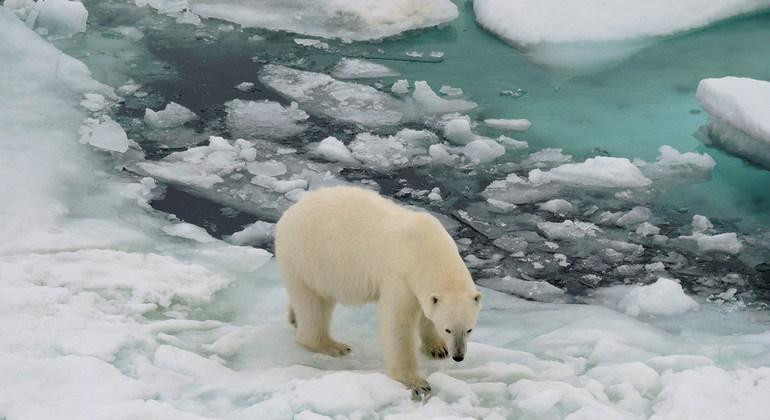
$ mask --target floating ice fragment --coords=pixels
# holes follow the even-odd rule
[[[183,106],[173,102],[169,102],[164,109],[156,112],[148,108],[145,109],[144,122],[152,128],[161,129],[167,129],[181,126],[190,121],[197,119],[197,116],[190,110]]]
[[[336,162],[340,162],[350,164],[360,164],[353,156],[350,150],[341,141],[334,137],[327,137],[319,143],[315,151],[317,155],[329,161]]]
[[[483,163],[488,163],[505,154],[505,147],[491,139],[483,138],[474,140],[464,146],[461,152],[472,161],[471,162],[478,164]]]
[[[227,20],[245,27],[257,27],[277,31],[285,31],[325,38],[339,38],[345,40],[359,41],[379,39],[396,35],[405,31],[440,25],[455,19],[458,15],[457,7],[449,0],[424,0],[416,9],[410,0],[393,0],[386,2],[369,0],[350,2],[346,1],[322,0],[310,2],[306,0],[255,1],[233,0],[197,0],[189,2],[193,12],[203,17]]]
[[[275,224],[263,221],[258,221],[245,227],[241,230],[230,235],[224,238],[227,242],[238,245],[262,246],[272,241],[275,235]]]
[[[717,79],[704,79],[699,84],[696,95],[701,104],[711,117],[703,140],[708,144],[715,146],[729,153],[770,169],[770,119],[770,113],[767,106],[770,101],[770,82],[747,78],[725,77]]]
[[[474,102],[458,99],[447,100],[439,97],[430,87],[426,81],[415,81],[414,86],[413,98],[423,114],[441,114],[455,112],[462,112],[470,110],[477,106]]]
[[[242,91],[247,92],[253,89],[255,85],[253,82],[242,82],[235,86],[235,89]]]
[[[398,72],[384,65],[360,59],[343,57],[335,67],[332,72],[332,76],[341,79],[373,78],[388,77],[394,77],[399,75]]]
[[[439,88],[439,92],[447,96],[462,96],[464,93],[462,89],[460,88],[452,87],[448,85],[442,85],[440,89]]]
[[[521,131],[526,131],[531,127],[532,123],[527,119],[485,119],[484,122],[489,127],[502,130]]]
[[[391,86],[391,90],[394,94],[405,95],[409,92],[409,84],[407,80],[403,79],[399,79]]]
[[[129,141],[125,132],[121,126],[116,122],[112,120],[109,116],[105,115],[98,119],[89,119],[85,120],[79,131],[81,135],[80,140],[81,143],[89,144],[93,146],[104,150],[122,153],[127,152],[129,145]]]
[[[266,100],[262,101],[253,101],[236,99],[225,103],[227,115],[226,120],[227,125],[234,137],[253,138],[283,138],[292,136],[304,131],[306,127],[301,123],[308,119],[309,115],[299,108],[295,101],[287,108],[276,102]]]
[[[550,239],[572,240],[587,237],[593,237],[602,230],[592,223],[568,220],[566,220],[560,223],[550,222],[541,222],[537,224],[537,227]]]
[[[550,212],[555,214],[564,215],[571,213],[575,210],[574,206],[568,201],[563,199],[553,199],[543,203],[537,205],[542,210]]]
[[[588,187],[607,188],[628,188],[645,187],[651,185],[651,180],[645,177],[638,168],[625,158],[599,156],[590,158],[581,163],[564,164],[548,171],[537,169],[532,170],[529,174],[530,182],[538,184],[553,182],[569,185]]]

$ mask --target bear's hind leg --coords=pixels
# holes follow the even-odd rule
[[[421,351],[427,356],[437,359],[442,359],[448,357],[448,350],[444,341],[438,333],[433,322],[426,317],[422,311],[420,311],[419,332],[421,343]]]
[[[350,347],[331,338],[329,331],[331,317],[335,302],[322,297],[302,283],[294,282],[288,289],[291,303],[290,307],[295,316],[297,331],[297,342],[308,350],[337,357],[350,353]]]

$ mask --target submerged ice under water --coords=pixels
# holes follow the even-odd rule
[[[375,43],[299,40],[295,35],[240,27],[224,21],[195,18],[182,11],[140,7],[129,1],[86,2],[89,26],[84,33],[40,39],[0,7],[0,57],[23,57],[0,71],[8,87],[0,101],[4,116],[2,185],[12,199],[3,233],[15,239],[0,246],[3,299],[0,384],[15,391],[0,397],[0,418],[113,418],[116,412],[135,418],[398,418],[757,418],[767,411],[770,225],[767,214],[769,173],[701,144],[691,135],[707,121],[693,95],[699,79],[733,73],[768,79],[761,57],[770,17],[761,15],[655,43],[626,61],[591,73],[571,74],[542,68],[476,26],[469,4],[458,3],[461,18],[445,26]],[[339,309],[333,329],[355,348],[352,357],[335,360],[297,348],[285,319],[286,297],[268,253],[277,217],[310,188],[352,182],[436,215],[454,236],[463,257],[485,292],[485,307],[464,364],[421,360],[436,395],[424,404],[410,401],[407,391],[383,375],[373,309]],[[391,70],[372,78],[350,76],[357,70],[346,65],[346,82],[330,78],[350,57],[385,64]],[[61,129],[49,133],[28,110],[33,106]],[[31,221],[38,227],[24,234],[14,229]],[[88,67],[49,47],[50,42]]]

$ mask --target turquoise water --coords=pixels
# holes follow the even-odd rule
[[[444,61],[438,64],[392,61],[386,63],[411,80],[428,80],[435,89],[444,84],[461,87],[470,98],[479,104],[478,115],[484,118],[528,118],[535,124],[528,132],[515,136],[530,143],[530,148],[559,147],[579,158],[603,151],[615,156],[654,160],[661,145],[670,145],[682,152],[692,151],[707,152],[718,162],[710,182],[676,189],[663,197],[663,202],[677,208],[684,207],[713,217],[738,220],[742,229],[770,225],[770,172],[749,165],[716,149],[706,147],[692,135],[708,118],[694,96],[698,83],[703,78],[733,75],[768,80],[770,76],[770,14],[731,20],[705,29],[655,42],[624,61],[588,74],[571,74],[569,70],[545,68],[532,63],[525,55],[476,25],[470,3],[457,3],[462,11],[461,17],[447,27],[410,34],[404,38],[371,45],[393,55],[402,55],[408,50],[445,52]],[[524,89],[528,94],[518,98],[500,95],[501,90]]]

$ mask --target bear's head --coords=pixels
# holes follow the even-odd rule
[[[453,360],[458,362],[463,360],[465,355],[467,340],[476,324],[478,315],[481,308],[481,293],[476,290],[466,291],[450,291],[430,294],[423,308],[426,317],[432,321],[438,333],[442,337]]]

